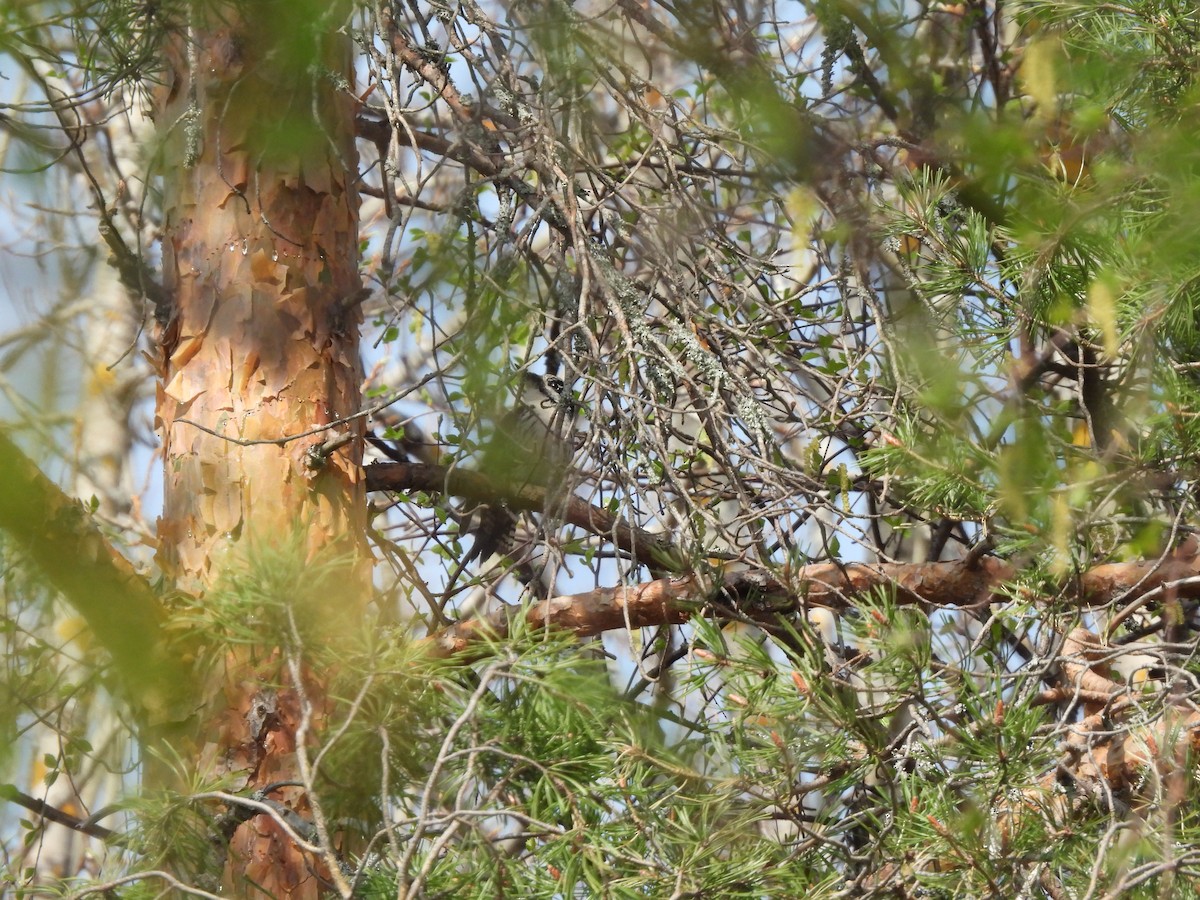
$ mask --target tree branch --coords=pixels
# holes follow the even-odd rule
[[[814,606],[843,612],[874,591],[890,590],[897,605],[916,605],[926,609],[950,607],[984,607],[1002,598],[1000,588],[1015,577],[1017,571],[1002,559],[988,556],[973,563],[961,561],[880,565],[823,563],[799,568],[773,580],[751,572],[725,573],[722,580],[697,574],[552,598],[529,606],[524,613],[529,628],[561,628],[585,637],[620,628],[636,628],[682,623],[696,613],[724,607],[765,625],[776,624],[778,616]],[[1172,584],[1180,598],[1200,598],[1200,558],[1101,565],[1081,575],[1075,582],[1064,586],[1064,597],[1081,607],[1103,605],[1118,599],[1125,601]],[[427,638],[435,656],[445,657],[464,652],[484,638],[505,638],[519,609],[507,606],[483,618],[463,621]]]
[[[165,711],[168,695],[186,683],[182,666],[165,652],[163,628],[166,613],[148,582],[116,551],[76,500],[66,495],[0,430],[0,469],[4,474],[4,489],[0,491],[0,525],[40,568],[48,581],[85,620],[96,637],[109,652],[131,696],[155,719]]]
[[[82,819],[21,791],[12,785],[1,785],[0,790],[0,798],[12,802],[49,821],[69,828],[80,833],[108,842],[112,842],[121,837],[117,832],[94,823],[91,818]]]
[[[449,494],[480,502],[503,502],[515,510],[543,511],[547,506],[547,489],[534,485],[503,485],[478,472],[430,464],[390,462],[372,464],[365,468],[368,491],[420,491]],[[628,523],[619,516],[576,497],[569,497],[561,515],[565,522],[612,541],[615,546],[648,567],[654,575],[690,571],[690,565],[682,550],[665,535],[649,532]]]

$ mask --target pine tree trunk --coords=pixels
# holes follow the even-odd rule
[[[365,511],[359,420],[316,431],[359,410],[361,379],[356,171],[349,43],[335,32],[346,16],[338,4],[256,2],[243,4],[195,4],[187,32],[167,51],[171,66],[155,118],[165,137],[163,266],[165,285],[173,303],[161,335],[163,362],[157,405],[164,455],[164,509],[159,525],[159,563],[176,585],[202,597],[250,542],[268,546],[299,534],[307,557],[333,549],[361,561]],[[300,695],[284,662],[281,644],[227,653],[224,671],[212,674],[195,750],[204,761],[201,777],[233,776],[242,791],[301,778],[295,753],[304,699],[312,706],[306,725],[310,745],[326,714],[322,680],[306,670]],[[330,861],[301,852],[268,816],[242,823],[230,842],[225,888],[238,896],[254,895],[252,884],[274,897],[315,897],[334,875]],[[345,596],[331,599],[341,610],[367,596],[361,565],[353,565]],[[300,788],[284,788],[269,794],[309,817],[308,799]],[[349,433],[354,439],[320,462],[311,453],[323,443]]]

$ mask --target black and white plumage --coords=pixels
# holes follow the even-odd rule
[[[515,405],[500,418],[482,456],[480,471],[505,490],[515,490],[532,485],[555,492],[564,482],[574,456],[574,429],[579,407],[570,397],[562,380],[554,376],[525,372],[521,375],[521,387]],[[491,557],[510,553],[518,516],[502,502],[479,507],[463,530],[473,536],[474,543],[460,564],[460,571],[475,560],[488,561]]]

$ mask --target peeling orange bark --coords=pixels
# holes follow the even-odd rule
[[[360,394],[357,158],[354,139],[349,43],[335,26],[345,19],[337,4],[263,2],[194,4],[187,29],[167,51],[170,64],[156,114],[165,145],[163,278],[171,303],[169,320],[160,323],[161,366],[156,415],[163,442],[164,505],[159,524],[158,560],[166,576],[200,601],[248,540],[270,545],[300,532],[309,557],[332,548],[365,561],[365,498],[361,467],[361,420],[344,421],[359,411]],[[302,718],[311,742],[323,725],[329,710],[321,677],[304,671],[297,685],[276,647],[260,646],[233,651],[207,684],[195,685],[204,705],[197,719],[195,758],[204,778],[221,777],[239,793],[300,777],[297,755]],[[224,885],[235,896],[317,897],[330,885],[331,860],[300,847],[270,817],[259,815],[239,825],[229,842]],[[364,566],[352,564],[344,598],[330,598],[343,609],[366,599],[369,584]],[[304,819],[310,811],[303,789],[286,786],[268,794]],[[355,438],[314,468],[310,450],[348,432]]]
[[[159,554],[161,567],[185,587],[198,588],[210,584],[228,549],[247,536],[285,534],[303,523],[313,551],[335,540],[360,540],[365,510],[360,463],[361,441],[352,441],[317,472],[307,466],[307,451],[339,432],[362,432],[358,420],[329,431],[305,434],[358,412],[360,398],[358,232],[352,96],[310,73],[279,71],[278,31],[264,23],[275,3],[265,3],[238,30],[234,7],[206,8],[220,26],[193,31],[193,56],[203,77],[192,78],[186,52],[178,52],[169,96],[157,119],[173,129],[167,142],[175,162],[166,181],[168,216],[163,248],[164,282],[173,299],[173,316],[163,333],[163,375],[158,394],[158,419],[163,437],[165,476]],[[343,47],[327,61],[330,71],[348,73],[349,58]],[[281,82],[297,77],[302,85],[281,94]],[[323,116],[311,121],[314,90]],[[196,131],[178,123],[199,120]]]

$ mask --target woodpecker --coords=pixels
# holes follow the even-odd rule
[[[547,488],[550,500],[562,486],[574,458],[574,430],[580,407],[569,395],[562,380],[552,375],[541,375],[527,371],[523,373],[516,404],[498,420],[491,439],[484,449],[479,469],[495,483],[510,490],[529,485]],[[503,502],[478,507],[463,531],[473,535],[474,543],[460,564],[450,584],[466,566],[476,560],[487,561],[492,555],[509,553],[518,517]]]

